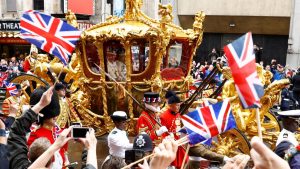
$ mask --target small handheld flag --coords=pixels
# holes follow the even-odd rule
[[[6,86],[6,90],[8,91],[11,96],[14,96],[18,94],[18,90],[15,84],[13,83],[11,83],[4,81],[4,85]]]
[[[258,77],[256,69],[255,54],[254,55],[252,35],[250,31],[248,33],[241,37],[224,47],[224,51],[226,54],[230,68],[232,72],[233,79],[235,83],[235,86],[242,104],[244,108],[250,108],[259,107],[259,103],[260,99],[264,94],[264,89],[262,84]]]
[[[75,48],[76,43],[80,37],[81,33],[79,30],[59,19],[36,11],[31,10],[24,13],[22,17],[20,22],[21,34],[21,38],[22,38],[37,46],[39,48],[47,52],[56,56],[61,60],[64,65],[68,65],[69,58]]]
[[[225,101],[221,102],[201,108],[198,108],[194,111],[182,116],[182,121],[188,135],[189,140],[192,145],[203,142],[213,137],[226,131],[236,127],[236,122],[232,113],[230,105],[229,100],[223,100]]]

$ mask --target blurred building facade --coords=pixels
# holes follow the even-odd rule
[[[195,59],[199,61],[210,60],[208,56],[211,51],[211,49],[215,47],[221,56],[223,46],[231,42],[238,37],[247,32],[251,31],[253,34],[254,43],[258,46],[259,51],[257,57],[257,61],[264,61],[265,65],[270,63],[271,59],[277,59],[278,63],[295,68],[300,65],[300,32],[295,30],[300,30],[300,1],[294,0],[266,0],[262,1],[258,0],[254,0],[250,1],[246,0],[228,0],[224,1],[216,0],[189,0],[187,4],[187,0],[177,0],[177,7],[179,22],[182,27],[187,28],[192,28],[192,24],[194,19],[194,14],[199,11],[203,11],[206,13],[206,17],[204,25],[205,31],[203,42],[197,52],[197,56]]]
[[[166,4],[170,3],[173,7],[174,23],[179,25],[186,29],[192,28],[195,13],[203,10],[206,14],[206,19],[204,23],[204,35],[203,42],[197,51],[197,55],[194,59],[198,61],[211,60],[208,56],[212,48],[216,48],[220,56],[221,55],[223,46],[231,42],[238,37],[250,30],[253,34],[254,42],[258,47],[257,60],[269,63],[271,59],[275,58],[279,63],[289,65],[294,68],[300,65],[300,30],[300,0],[263,0],[265,1],[255,0],[250,1],[246,0],[209,0],[143,0],[143,5],[142,10],[149,16],[155,19],[159,19],[158,12],[158,3]],[[3,52],[4,43],[16,43],[22,45],[27,43],[17,37],[19,29],[19,20],[23,11],[32,9],[42,11],[57,17],[64,18],[64,13],[69,9],[79,6],[79,9],[74,9],[81,29],[85,29],[89,27],[93,24],[99,23],[104,21],[106,17],[112,14],[122,16],[125,8],[125,0],[28,0],[0,0],[0,36],[0,53]],[[80,9],[86,9],[86,11],[81,11]],[[89,7],[82,7],[89,4]]]

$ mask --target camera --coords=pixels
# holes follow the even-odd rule
[[[145,152],[142,150],[132,149],[134,150],[126,150],[125,153],[125,163],[128,164],[129,164],[143,158],[145,156]],[[138,164],[137,164],[133,166],[133,168],[138,166]]]
[[[86,127],[79,127],[75,126],[74,128],[73,126],[71,133],[71,137],[76,138],[74,139],[81,138],[86,138],[86,133],[89,132],[90,128]]]
[[[78,127],[82,127],[82,124],[79,122],[71,122],[71,126]]]

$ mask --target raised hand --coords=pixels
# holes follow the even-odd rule
[[[54,143],[55,148],[59,149],[65,145],[68,141],[72,139],[72,137],[68,137],[69,134],[73,127],[72,126],[67,129],[64,129],[59,135],[59,136]]]
[[[227,160],[225,165],[224,165],[222,169],[244,169],[246,166],[250,158],[250,156],[242,154],[240,154],[235,156],[229,160]]]
[[[254,163],[254,169],[290,169],[289,164],[284,160],[278,156],[271,150],[257,137],[253,137],[251,141],[251,144],[252,148],[250,152],[252,158]]]

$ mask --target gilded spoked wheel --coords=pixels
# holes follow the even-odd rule
[[[266,130],[263,133],[263,137],[264,141],[271,149],[275,149],[275,145],[277,138],[277,137],[281,130],[282,129],[280,124],[277,118],[273,113],[269,112],[264,115],[264,119],[262,123],[262,127]]]
[[[222,134],[217,136],[217,137],[212,143],[213,147],[212,148],[213,151],[218,153],[219,154],[228,155],[226,156],[232,157],[236,155],[241,153],[246,154],[250,154],[250,148],[251,150],[250,144],[247,138],[240,130],[236,129],[232,129]]]
[[[26,92],[25,95],[30,96],[31,94],[34,90],[35,89],[41,86],[46,86],[49,84],[46,81],[39,77],[34,75],[28,74],[22,74],[16,77],[11,80],[12,83],[17,83],[22,84],[22,86],[30,85],[28,87],[27,86],[23,92]]]

